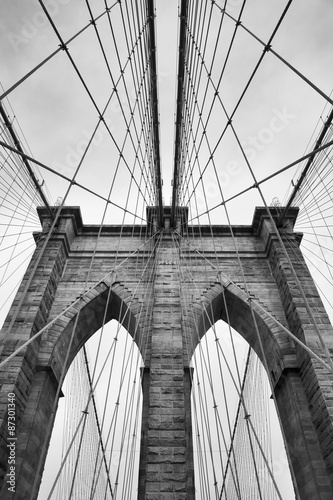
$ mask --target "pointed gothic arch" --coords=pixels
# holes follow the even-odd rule
[[[43,468],[37,468],[40,462],[44,464],[46,457],[56,414],[52,412],[54,405],[58,403],[60,393],[58,389],[60,378],[65,376],[73,360],[81,348],[101,327],[112,319],[116,319],[128,332],[138,345],[140,336],[140,328],[131,309],[131,304],[127,294],[123,290],[123,284],[118,282],[109,283],[102,282],[82,296],[75,306],[57,319],[47,330],[41,339],[30,383],[30,389],[20,423],[20,431],[17,435],[18,445],[16,465],[16,474],[20,476],[23,487],[20,494],[24,491],[27,499],[31,492],[31,485],[35,485],[37,495],[43,472]],[[4,499],[12,494],[5,482],[2,494]],[[36,471],[39,472],[36,480]],[[67,358],[66,367],[64,364]],[[17,392],[18,388],[12,391]]]
[[[117,487],[118,494],[131,489],[128,479],[128,462],[131,462],[130,474],[134,480],[131,491],[136,491],[138,478],[138,454],[141,420],[142,391],[141,386],[142,358],[137,345],[132,336],[117,319],[111,318],[107,322],[103,320],[103,327],[91,335],[85,342],[85,352],[81,349],[76,353],[69,366],[62,387],[64,397],[60,397],[45,463],[45,468],[42,475],[38,498],[46,498],[53,487],[53,494],[60,491],[66,496],[72,490],[73,498],[84,493],[88,497],[93,493],[95,497],[104,496],[106,490],[112,497]],[[132,393],[131,401],[137,411],[131,411],[131,403],[127,409],[127,390]],[[93,311],[96,306],[96,300],[92,299],[90,303],[82,307],[91,307]],[[59,470],[65,452],[68,454],[64,468]],[[92,399],[89,392],[90,387],[94,387],[94,398]],[[131,357],[132,363],[128,364],[125,360],[125,356]],[[131,449],[123,445],[131,442]],[[127,422],[135,423],[134,429]],[[83,316],[89,314],[87,309]],[[117,297],[118,302],[124,302]],[[136,442],[136,448],[132,445]],[[75,372],[77,368],[79,375]]]
[[[266,313],[256,305],[255,301],[250,305],[247,295],[241,288],[228,280],[224,279],[228,283],[225,285],[222,280],[210,289],[205,307],[198,320],[198,330],[200,338],[220,319],[237,331],[256,353],[263,364],[268,363],[270,373],[274,380],[278,379],[284,367],[284,354],[288,348],[290,352],[290,343],[287,333],[272,320],[267,313]],[[252,316],[251,307],[255,318],[255,324]],[[264,352],[263,352],[259,341],[261,341]]]
[[[66,207],[35,272],[33,261],[28,269],[5,325],[1,355],[3,360],[51,322],[46,336],[39,336],[2,367],[1,376],[4,391],[16,394],[18,440],[17,451],[17,499],[27,498],[36,475],[36,456],[43,449],[43,430],[48,422],[59,383],[59,375],[65,362],[64,355],[70,343],[71,328],[79,311],[77,332],[69,354],[69,362],[83,344],[102,323],[103,311],[111,285],[112,299],[107,310],[107,318],[118,317],[139,345],[144,341],[147,354],[143,376],[143,422],[138,499],[144,499],[148,490],[160,491],[164,484],[185,491],[188,499],[194,498],[193,455],[191,448],[190,405],[190,375],[185,344],[191,335],[196,343],[214,321],[227,318],[222,293],[226,299],[233,326],[248,339],[260,357],[260,352],[250,318],[248,300],[240,286],[241,277],[234,247],[228,226],[200,227],[200,233],[192,226],[193,237],[203,242],[205,253],[217,259],[219,268],[232,278],[228,281],[216,276],[218,271],[190,260],[198,253],[186,247],[186,264],[195,276],[196,290],[191,279],[182,279],[179,269],[180,256],[170,228],[166,228],[157,250],[149,233],[134,225],[126,232],[119,226],[104,227],[91,271],[92,288],[85,292],[86,278],[97,236],[96,227],[83,225],[78,207]],[[302,500],[323,499],[332,497],[333,469],[333,426],[329,406],[330,393],[325,389],[333,375],[299,346],[289,341],[279,325],[255,303],[258,299],[262,305],[321,357],[325,358],[325,351],[319,346],[314,328],[308,316],[266,210],[258,208],[252,225],[234,227],[234,233],[244,264],[245,275],[254,301],[254,309],[273,380],[275,393],[297,482],[297,489]],[[333,348],[332,330],[311,277],[307,270],[298,247],[299,239],[291,230],[298,211],[292,209],[287,227],[290,256],[302,278],[305,291],[320,321],[321,331],[328,349]],[[3,485],[1,494],[4,500],[11,494],[6,487],[7,462],[6,421],[7,401],[0,402],[2,411],[0,460]],[[126,269],[126,283],[119,276],[110,278],[110,270],[119,267],[118,244],[120,236],[122,241],[122,255],[128,265]],[[154,254],[153,268],[156,272],[153,283],[138,280],[149,261],[149,254]],[[181,289],[185,290],[188,303],[193,305],[193,318],[182,314]],[[214,255],[211,230],[222,251]],[[145,291],[151,287],[153,300],[145,300]],[[167,472],[157,475],[155,470],[162,470],[167,460]],[[12,326],[9,336],[5,329],[11,322]],[[139,250],[148,243],[148,250]]]
[[[219,276],[219,281],[212,285],[202,298],[203,307],[196,309],[196,340],[193,351],[203,337],[217,321],[221,320],[237,331],[256,353],[263,365],[273,385],[274,395],[281,422],[283,436],[295,489],[300,498],[330,498],[332,490],[328,479],[332,470],[332,453],[327,453],[328,439],[322,440],[317,428],[318,422],[314,418],[313,406],[309,400],[308,385],[304,380],[311,373],[313,377],[315,368],[319,363],[302,347],[292,341],[283,327],[291,328],[283,309],[276,308],[278,315],[275,319],[266,309],[270,301],[265,304],[259,304],[260,299],[250,295],[250,301],[247,293],[225,276]],[[319,388],[312,378],[311,383],[315,388],[310,397],[314,391],[319,392]],[[292,303],[292,311],[297,308]],[[321,420],[326,421],[324,415]]]
[[[114,319],[118,321],[129,333],[140,350],[142,341],[140,327],[135,315],[132,310],[132,305],[129,299],[123,296],[123,284],[120,282],[114,282],[110,284],[103,282],[89,291],[81,298],[73,309],[68,311],[65,316],[60,317],[47,331],[43,337],[40,346],[40,361],[51,368],[58,377],[62,373],[64,360],[68,351],[68,362],[65,370],[66,372],[77,353],[88,340],[95,333],[105,324]],[[72,333],[75,327],[74,336]]]

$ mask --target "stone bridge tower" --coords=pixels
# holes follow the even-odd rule
[[[105,310],[107,322],[113,318],[122,321],[144,355],[145,368],[142,372],[143,413],[138,499],[194,499],[194,472],[192,446],[190,392],[191,388],[191,372],[189,361],[197,343],[214,322],[227,319],[227,310],[231,326],[245,338],[266,365],[273,384],[295,480],[295,488],[301,500],[332,500],[333,494],[333,374],[288,335],[286,328],[329,364],[327,353],[333,353],[333,331],[315,286],[299,250],[300,235],[292,232],[298,209],[291,209],[281,236],[288,236],[288,252],[325,344],[319,342],[316,331],[266,210],[257,207],[251,226],[233,226],[233,232],[250,296],[246,292],[230,229],[226,226],[186,227],[186,209],[181,209],[176,232],[170,229],[170,208],[164,207],[164,229],[154,238],[154,209],[148,210],[148,230],[137,227],[104,226],[101,234],[86,290],[84,286],[98,231],[97,227],[83,225],[78,207],[64,207],[58,225],[50,238],[35,273],[31,275],[34,264],[33,258],[20,287],[1,334],[1,362],[51,321],[50,326],[1,368],[0,434],[0,456],[1,500],[28,500],[36,474],[40,480],[37,464],[44,443],[49,441],[48,422],[53,419],[51,411],[56,395],[62,370],[66,371],[80,348],[101,327]],[[9,465],[8,394],[14,394],[16,405],[16,431],[15,493],[8,490]],[[153,301],[145,301],[144,279],[138,284],[138,270],[151,269],[155,272]],[[185,261],[180,262],[179,246],[184,245],[187,234],[191,234],[191,246],[186,246]],[[195,277],[196,287],[179,272],[185,264]],[[182,296],[187,296],[193,314],[187,315]],[[119,254],[127,258],[126,273],[119,266]],[[49,222],[41,209],[40,215],[45,231]],[[207,265],[206,259],[213,259],[218,268]],[[148,254],[154,250],[154,263],[149,263]],[[276,209],[270,209],[273,217],[277,216]]]

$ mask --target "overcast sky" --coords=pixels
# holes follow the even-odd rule
[[[323,112],[326,100],[273,55],[268,53],[235,115],[233,123],[258,179],[263,178],[302,156],[314,141],[318,132],[313,133],[321,116],[325,118],[328,108]],[[13,123],[21,126],[28,144],[37,159],[68,177],[72,176],[83,149],[97,122],[97,114],[65,54],[61,52],[10,94],[9,98],[17,121]],[[295,0],[273,42],[273,48],[326,94],[331,94],[333,80],[333,3],[329,0]],[[0,81],[5,91],[57,48],[59,43],[36,0],[0,0]],[[174,132],[177,58],[178,0],[156,0],[156,17],[162,176],[164,180],[163,193],[166,205],[170,202],[174,152]],[[240,28],[219,94],[230,114],[262,52],[262,46]],[[70,45],[70,51],[99,106],[104,106],[112,87],[98,47],[93,29],[89,29]],[[79,174],[79,181],[106,197],[118,156],[106,131],[101,129]],[[254,183],[233,137],[229,132],[217,150],[215,157],[218,172],[227,198]],[[247,2],[242,22],[261,39],[267,41],[286,4],[286,0],[252,0]],[[84,0],[45,0],[54,21],[65,41],[89,22],[90,18]],[[104,204],[85,192],[74,187],[66,203],[81,206],[84,222],[99,224]],[[240,224],[251,223],[254,206],[263,204],[257,193],[253,191],[229,205],[233,222]],[[292,169],[262,187],[268,204],[277,196],[283,203],[296,169]],[[120,144],[124,136],[124,124],[118,104],[113,100],[106,114],[109,126]],[[212,146],[216,144],[226,120],[221,107],[215,106],[208,133]],[[128,173],[123,164],[111,199],[123,206],[129,183]],[[53,201],[64,196],[67,183],[52,174],[42,172]],[[230,20],[225,20],[224,32],[213,75],[216,82],[234,25]],[[221,201],[212,169],[208,167],[205,179],[207,202],[212,207]],[[207,62],[210,58],[221,15],[218,8],[225,2],[217,0],[209,36]],[[99,24],[107,47],[111,46],[105,15]],[[241,0],[229,0],[229,13],[237,18]],[[104,12],[104,1],[92,1],[94,16]],[[109,210],[109,222],[122,221],[122,211]],[[198,192],[199,209],[205,210],[204,197]],[[221,222],[222,212],[213,212],[213,222]],[[203,166],[209,154],[203,147],[201,159]],[[114,9],[116,24],[120,26],[119,16]],[[125,45],[121,43],[123,57],[126,61]],[[112,59],[115,76],[120,73]],[[120,89],[121,99],[125,102],[124,90]],[[132,152],[128,152],[128,160],[132,161]]]
[[[267,55],[234,118],[234,125],[258,178],[262,178],[303,154],[326,101],[271,54]],[[62,51],[10,95],[10,101],[29,144],[36,158],[69,176],[73,174],[82,146],[96,124],[96,112],[63,51]],[[333,6],[329,0],[295,0],[273,42],[273,48],[326,93],[330,94],[333,80],[332,47],[332,34]],[[58,47],[58,40],[43,16],[37,1],[3,0],[1,4],[0,28],[1,52],[0,80],[5,90]],[[177,26],[178,2],[157,0],[157,31],[162,174],[164,179],[163,193],[166,205],[170,202],[171,192],[170,180],[173,172],[175,92],[177,57]],[[262,51],[262,46],[240,29],[220,91],[227,110],[231,112]],[[99,106],[103,106],[110,92],[111,84],[98,49],[94,31],[89,29],[70,45],[70,52],[80,69]],[[91,188],[105,195],[111,181],[110,173],[116,160],[110,139],[103,129],[101,142],[97,138],[78,179]],[[215,157],[221,179],[226,179],[225,193],[226,197],[250,185],[252,179],[231,134],[227,134]],[[242,23],[266,42],[287,2],[281,1],[254,0],[246,5]],[[78,0],[49,0],[48,4],[55,23],[65,40],[90,21],[85,3]],[[101,209],[91,196],[74,189],[67,204],[80,204],[86,221],[99,223]],[[275,196],[283,200],[293,172],[289,172],[278,180],[271,181],[264,189],[268,203]],[[214,145],[226,120],[220,107],[215,106],[216,110],[209,131],[211,144]],[[54,176],[45,173],[48,187],[54,201],[63,194],[67,185]],[[125,129],[118,105],[113,102],[106,115],[114,130]],[[214,180],[208,170],[206,176],[208,203],[212,205],[219,200],[212,184]],[[233,27],[231,20],[225,20],[225,33],[219,55],[222,63],[223,48],[227,47]],[[210,45],[216,36],[220,13],[216,7],[210,31]],[[236,18],[241,4],[240,0],[231,0],[229,11]],[[252,193],[241,203],[260,204],[259,195]],[[94,16],[103,12],[103,1],[94,1],[93,7]],[[234,218],[238,222],[250,222],[251,210]],[[122,185],[127,183],[127,175],[124,168],[121,173]],[[121,201],[120,187],[115,194],[115,201]],[[231,162],[239,165],[230,173],[228,169]],[[102,33],[106,22],[105,17],[99,22]],[[237,213],[238,202],[231,205],[232,212]],[[202,165],[206,162],[203,150]],[[216,76],[220,66],[216,64]]]

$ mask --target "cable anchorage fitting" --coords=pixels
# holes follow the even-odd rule
[[[67,45],[63,42],[60,44],[59,45],[60,49],[68,52],[69,49],[68,49]]]

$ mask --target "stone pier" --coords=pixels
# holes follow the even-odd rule
[[[241,334],[262,360],[266,359],[279,409],[297,492],[301,500],[333,500],[333,375],[293,341],[279,324],[287,328],[327,362],[333,351],[333,329],[299,248],[301,236],[293,231],[298,209],[291,209],[283,227],[279,229],[282,238],[288,241],[288,252],[327,349],[322,346],[294,277],[266,210],[257,208],[251,225],[233,227],[237,253],[228,226],[186,226],[186,209],[178,210],[176,229],[182,233],[182,239],[170,229],[170,207],[164,207],[163,235],[159,241],[154,236],[154,207],[148,210],[148,226],[105,226],[96,244],[99,228],[83,224],[79,207],[65,207],[42,256],[38,246],[1,332],[0,357],[2,361],[53,319],[53,325],[0,370],[0,499],[5,500],[28,500],[35,479],[39,460],[45,462],[44,443],[48,444],[51,434],[47,430],[62,371],[67,369],[81,347],[102,325],[106,309],[106,321],[114,319],[122,322],[139,347],[145,364],[142,373],[143,407],[138,498],[148,500],[194,499],[195,486],[191,421],[191,370],[189,361],[199,340],[216,320],[227,320],[226,303],[231,326]],[[16,395],[16,493],[8,490],[8,393]],[[242,277],[238,256],[250,291],[263,350],[259,343]],[[49,220],[42,208],[39,212],[45,232],[35,238],[41,242],[46,236]],[[143,269],[154,275],[153,283],[142,278]],[[84,287],[93,254],[93,260],[86,291]],[[115,266],[126,258],[125,271]],[[70,339],[74,323],[76,327],[72,345]],[[276,209],[271,208],[272,217],[279,218]],[[65,367],[66,351],[70,357]],[[36,271],[33,265],[40,256]],[[42,467],[36,482],[41,480]]]

